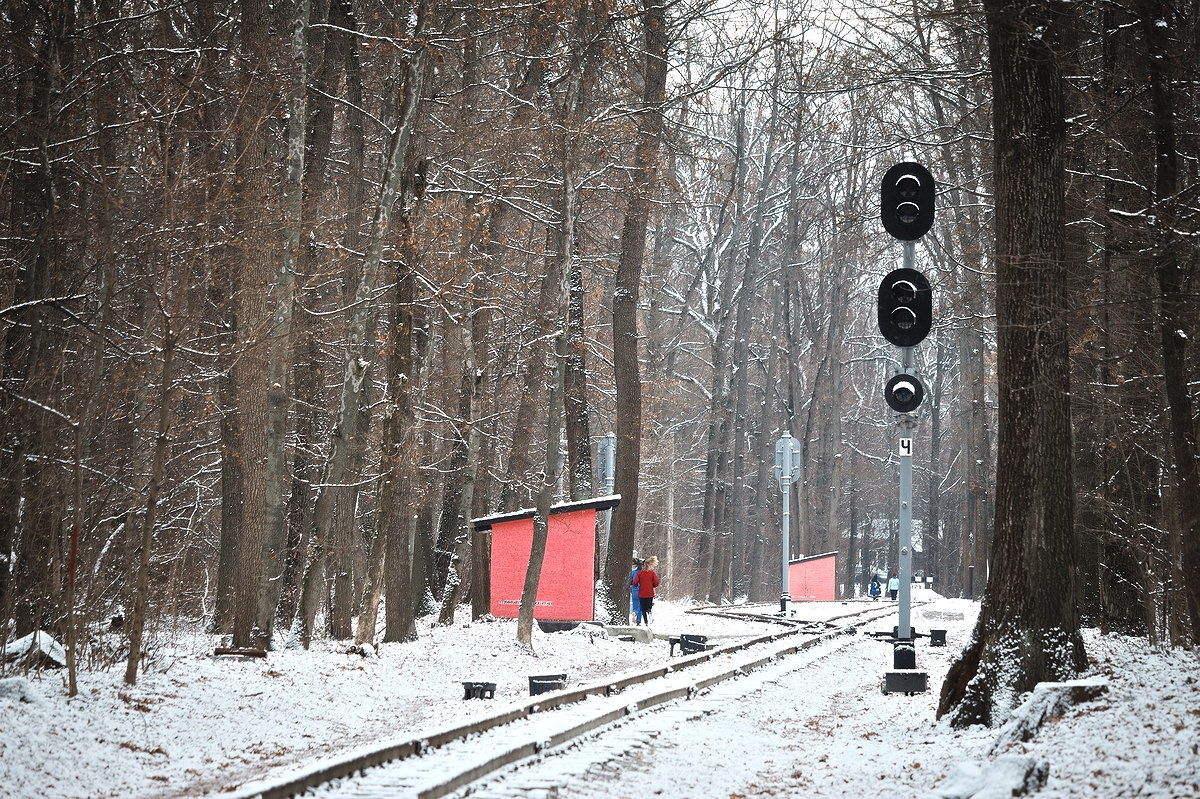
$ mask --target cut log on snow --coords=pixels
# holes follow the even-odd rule
[[[1040,790],[1045,784],[1049,770],[1048,764],[1025,755],[1003,755],[990,764],[970,761],[955,765],[943,785],[934,790],[934,795],[940,799],[997,799],[1028,795]]]
[[[1001,728],[991,751],[993,755],[1013,744],[1029,741],[1047,720],[1061,716],[1069,707],[1096,699],[1108,691],[1108,682],[1098,678],[1091,678],[1058,683],[1039,683],[1023,704],[1014,711],[1012,716]]]
[[[4,662],[16,660],[19,665],[23,666],[27,665],[31,668],[58,668],[66,666],[66,652],[63,646],[45,631],[35,631],[4,647]]]

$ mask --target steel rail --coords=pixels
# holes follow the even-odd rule
[[[410,737],[376,743],[299,768],[286,775],[248,783],[226,794],[234,799],[283,799],[388,763],[421,757],[449,744],[517,722],[540,713],[579,703],[590,697],[612,697],[629,689],[722,657],[801,636],[810,635],[806,640],[774,648],[761,656],[692,682],[652,693],[626,705],[595,715],[559,732],[544,741],[526,741],[417,792],[419,799],[438,799],[501,768],[578,737],[600,727],[664,703],[690,696],[718,683],[746,673],[774,660],[800,652],[843,635],[856,633],[860,625],[895,611],[872,614],[885,608],[873,607],[841,617],[872,615],[857,624],[847,624],[818,634],[798,626],[785,632],[764,634],[675,659],[669,664],[594,681],[583,686],[546,693],[470,723],[439,728]],[[743,620],[761,621],[744,615]]]

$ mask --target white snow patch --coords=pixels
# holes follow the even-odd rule
[[[378,645],[376,658],[346,654],[348,642],[315,641],[310,649],[272,651],[265,660],[213,659],[217,639],[195,629],[154,640],[157,658],[135,687],[123,684],[121,663],[79,672],[79,696],[67,698],[64,671],[31,671],[26,682],[40,702],[0,695],[0,797],[157,797],[216,794],[370,745],[380,739],[415,738],[528,700],[528,676],[564,672],[573,686],[614,674],[669,663],[667,640],[631,644],[583,628],[549,635],[534,627],[533,653],[515,642],[516,622],[470,623],[465,607],[452,627],[418,623],[419,641]],[[881,674],[891,666],[891,647],[864,634],[840,639],[838,648],[800,668],[787,657],[727,685],[746,694],[733,705],[715,704],[709,716],[666,726],[652,715],[644,741],[627,727],[617,730],[619,759],[574,777],[562,795],[581,796],[717,795],[835,797],[945,797],[957,782],[981,774],[980,792],[1009,784],[1010,770],[1031,762],[1049,767],[1040,796],[1069,799],[1133,795],[1152,797],[1200,796],[1200,660],[1194,652],[1154,649],[1144,640],[1084,631],[1094,677],[1108,681],[1108,693],[1047,717],[1030,740],[997,745],[1000,729],[953,730],[935,715],[941,682],[952,659],[971,636],[979,604],[917,590],[913,598],[934,600],[913,608],[913,627],[947,629],[948,647],[917,646],[918,667],[929,672],[930,693],[908,697],[879,693]],[[718,644],[779,629],[774,625],[687,613],[694,606],[662,600],[656,603],[655,634],[702,633]],[[802,617],[817,621],[885,602],[793,603]],[[462,681],[497,682],[496,699],[463,701]],[[870,627],[891,631],[894,613]]]
[[[49,661],[59,667],[65,667],[67,663],[66,652],[63,646],[49,634],[44,631],[35,631],[7,645],[4,650],[3,661],[7,662],[15,659],[20,665],[27,661],[34,665],[45,665],[37,661]]]

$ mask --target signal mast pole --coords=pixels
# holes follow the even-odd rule
[[[899,610],[897,639],[912,641],[911,618],[912,538],[912,483],[913,433],[916,426],[916,418],[910,413],[900,413],[898,417],[899,436],[898,453],[900,462],[899,555]],[[910,375],[915,371],[915,347],[909,346],[901,348],[903,374]],[[903,241],[903,268],[914,269],[915,257],[915,242]]]
[[[789,573],[790,539],[789,523],[790,519],[790,491],[792,483],[798,479],[800,471],[800,451],[799,442],[791,436],[790,431],[785,430],[776,443],[775,462],[775,478],[779,481],[782,492],[782,539],[781,554],[782,568],[780,611],[782,616],[786,618],[790,615]]]
[[[878,321],[882,335],[901,350],[901,370],[887,383],[884,393],[887,404],[895,412],[898,429],[897,453],[900,461],[900,497],[898,543],[899,618],[894,637],[893,671],[885,674],[884,693],[901,692],[908,694],[927,690],[927,674],[917,671],[914,642],[916,637],[911,625],[912,548],[912,479],[913,433],[916,423],[915,413],[923,398],[924,388],[915,370],[915,346],[927,336],[932,326],[932,290],[926,277],[915,269],[915,240],[927,233],[933,221],[935,189],[933,178],[921,164],[906,162],[894,166],[885,173],[881,189],[881,219],[887,232],[903,242],[903,265],[886,276],[880,286],[878,297]]]

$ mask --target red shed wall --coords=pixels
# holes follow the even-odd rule
[[[535,619],[561,621],[584,621],[593,619],[594,596],[593,561],[595,542],[596,512],[593,508],[550,515],[546,551],[540,578],[534,613]],[[493,524],[491,535],[492,559],[490,613],[497,618],[516,618],[519,612],[520,600],[532,545],[533,518]]]
[[[833,601],[836,597],[835,575],[836,571],[836,554],[831,554],[789,563],[789,593],[792,600],[805,601]]]

